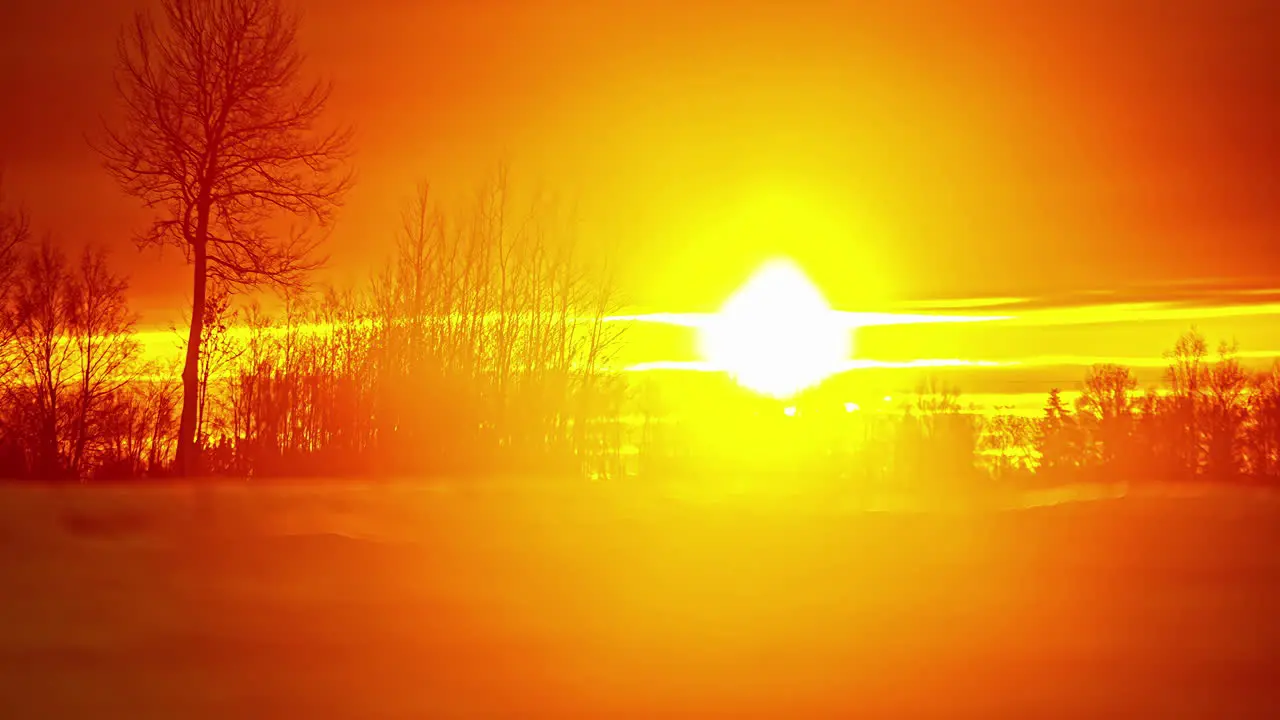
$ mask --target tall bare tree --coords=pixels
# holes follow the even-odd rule
[[[193,267],[193,307],[183,372],[183,401],[176,460],[179,472],[197,472],[196,433],[202,325],[208,282],[213,278],[233,287],[260,285],[297,286],[318,263],[313,254],[322,229],[327,227],[352,177],[340,167],[348,156],[350,130],[322,130],[318,126],[329,96],[329,84],[302,80],[303,56],[297,48],[298,15],[278,0],[163,0],[160,21],[143,11],[119,38],[117,87],[126,113],[122,124],[108,128],[99,148],[107,168],[125,190],[158,212],[155,222],[141,238],[143,245],[173,245],[182,249]],[[279,217],[302,218],[303,228],[276,234]]]

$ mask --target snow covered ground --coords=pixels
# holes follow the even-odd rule
[[[0,718],[309,718],[750,716],[755,717],[1280,717],[1280,500],[1270,494],[1237,490],[1126,493],[1081,489],[1026,499],[1022,509],[955,508],[774,493],[724,493],[496,481],[482,484],[296,485],[282,487],[0,487]],[[896,507],[891,512],[867,512],[859,504]]]

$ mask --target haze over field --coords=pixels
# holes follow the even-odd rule
[[[1131,717],[1270,718],[1280,712],[1277,556],[1280,511],[1273,496],[1186,486],[1177,498],[1149,494],[1082,502],[1083,489],[1058,495],[1064,504],[1025,510],[928,511],[929,502],[903,503],[892,513],[865,512],[867,498],[844,495],[823,501],[782,491],[753,496],[665,492],[660,485],[571,487],[508,480],[496,483],[244,487],[73,490],[32,487],[1,490],[4,592],[0,607],[0,707],[11,717],[174,718],[367,717],[865,717],[872,718],[1097,717],[1119,712]]]

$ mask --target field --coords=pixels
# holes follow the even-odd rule
[[[897,501],[889,512],[867,498],[817,498],[779,492],[699,493],[600,485],[494,483],[277,486],[0,488],[0,718],[91,718],[752,717],[1205,717],[1280,717],[1280,500],[1263,492],[1229,491],[1142,492],[1088,500],[1084,489],[998,508],[992,503],[947,506]]]

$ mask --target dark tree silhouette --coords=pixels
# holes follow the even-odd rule
[[[1035,444],[1038,424],[1030,418],[1013,414],[1013,406],[996,406],[994,414],[983,423],[980,446],[988,455],[988,464],[997,480],[1004,480],[1032,467],[1031,450]]]
[[[1245,436],[1247,463],[1250,471],[1257,477],[1273,477],[1280,468],[1280,361],[1276,361],[1268,370],[1258,373],[1252,378],[1247,399],[1249,421],[1246,425]]]
[[[1247,394],[1249,383],[1249,376],[1242,366],[1237,356],[1237,345],[1225,343],[1220,344],[1217,361],[1208,369],[1205,399],[1206,458],[1208,471],[1217,477],[1233,477],[1241,471],[1243,429],[1247,416]]]
[[[1204,336],[1194,327],[1180,336],[1173,349],[1164,354],[1169,363],[1165,375],[1172,393],[1174,421],[1178,436],[1175,446],[1178,469],[1188,475],[1196,475],[1201,465],[1201,424],[1209,369],[1207,361],[1208,346]]]
[[[6,385],[9,420],[27,448],[28,464],[41,477],[48,479],[59,477],[64,473],[60,443],[70,401],[70,391],[74,381],[74,347],[70,338],[72,303],[69,297],[70,272],[66,258],[47,238],[24,258],[11,283],[12,306],[5,320],[11,329],[17,381]]]
[[[105,408],[116,394],[127,385],[136,373],[135,361],[140,348],[133,334],[135,318],[128,305],[127,297],[128,281],[108,268],[105,252],[100,249],[84,249],[77,274],[72,277],[68,294],[70,327],[79,375],[69,468],[76,475],[87,475],[91,464],[87,457],[96,434],[96,426],[104,421]]]
[[[138,346],[132,335],[133,319],[126,302],[127,283],[108,268],[103,252],[86,248],[78,265],[73,265],[49,239],[25,253],[9,288],[9,307],[3,319],[12,339],[12,358],[15,381],[4,385],[5,424],[10,434],[20,439],[26,449],[27,468],[44,480],[65,476],[86,477],[92,474],[103,439],[109,407],[133,377]]]
[[[9,351],[13,335],[13,324],[9,322],[12,281],[15,272],[18,268],[22,246],[28,242],[30,234],[29,224],[26,214],[19,211],[11,211],[4,206],[3,178],[0,174],[0,306],[5,312],[5,317],[0,320],[0,381],[6,379],[13,367]]]
[[[1154,388],[1148,388],[1137,401],[1137,416],[1134,429],[1135,466],[1140,472],[1139,477],[1166,480],[1178,476],[1181,467],[1180,460],[1181,434],[1178,427],[1175,398]]]
[[[5,205],[3,182],[3,175],[0,173],[0,283],[0,287],[7,285],[17,262],[19,249],[29,238],[29,224],[26,214],[20,211],[9,210]]]
[[[140,241],[147,245],[173,245],[181,248],[193,266],[193,308],[183,372],[183,401],[175,465],[180,473],[197,472],[196,433],[202,327],[208,282],[213,278],[232,287],[262,285],[297,286],[318,263],[313,256],[321,228],[326,228],[352,178],[339,167],[348,154],[350,131],[321,131],[316,126],[327,105],[329,85],[304,83],[300,74],[303,58],[297,47],[298,17],[278,0],[163,0],[161,22],[142,12],[119,39],[117,85],[126,116],[98,145],[106,166],[126,192],[141,199],[159,215]],[[304,228],[277,235],[271,221],[283,215],[304,219]]]
[[[1052,388],[1045,407],[1044,416],[1040,419],[1035,441],[1037,450],[1040,455],[1040,470],[1050,476],[1059,475],[1070,470],[1078,469],[1081,461],[1082,444],[1077,419],[1072,415],[1062,399],[1060,389]]]
[[[1134,392],[1138,384],[1128,367],[1104,363],[1094,365],[1087,371],[1081,397],[1077,400],[1078,412],[1082,420],[1087,420],[1095,432],[1094,458],[1104,466],[1114,467],[1117,462],[1126,459],[1133,432]]]

